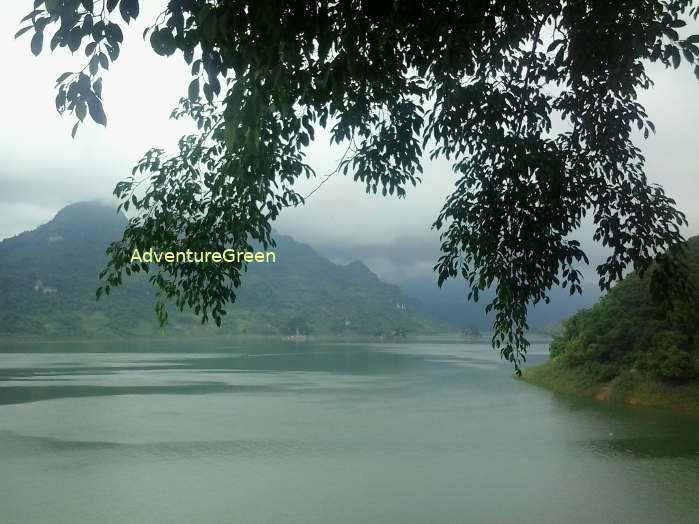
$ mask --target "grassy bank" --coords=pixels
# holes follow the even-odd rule
[[[630,371],[622,374],[610,382],[601,382],[593,376],[582,371],[572,369],[552,360],[541,365],[530,368],[523,373],[522,378],[526,382],[561,393],[582,397],[594,398],[600,401],[622,403],[668,409],[699,415],[699,383],[695,382],[682,385],[670,385],[656,381],[642,374]]]

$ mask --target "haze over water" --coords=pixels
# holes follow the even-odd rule
[[[465,344],[452,338],[409,343],[292,343],[166,342],[61,345],[5,344],[0,355],[0,522],[6,523],[347,523],[574,522],[699,523],[699,420],[676,413],[601,404],[559,396],[513,379],[510,365],[500,361],[487,343]],[[528,363],[536,364],[546,359],[546,344],[536,344]]]

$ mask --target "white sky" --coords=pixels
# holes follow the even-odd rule
[[[107,129],[90,123],[81,127],[75,140],[69,136],[73,120],[58,116],[54,104],[56,77],[63,72],[83,68],[85,56],[81,49],[73,56],[63,50],[34,57],[29,50],[31,31],[16,41],[12,38],[23,15],[31,9],[31,2],[7,2],[0,20],[0,50],[4,73],[0,88],[0,98],[3,102],[0,148],[0,240],[49,221],[61,207],[77,201],[109,198],[116,182],[126,177],[137,160],[150,147],[172,148],[179,136],[187,131],[187,123],[169,120],[169,114],[189,85],[188,68],[179,54],[167,59],[155,54],[141,36],[144,27],[153,20],[158,3],[152,1],[126,34],[121,56],[104,77],[104,103],[108,118]],[[446,162],[427,164],[421,187],[409,189],[407,199],[365,195],[363,186],[337,174],[307,201],[305,208],[287,210],[275,227],[339,261],[362,259],[384,278],[395,281],[429,273],[438,255],[436,235],[429,230],[456,178]],[[696,177],[699,164],[699,83],[685,63],[677,72],[654,67],[651,72],[657,86],[640,98],[659,132],[642,145],[647,158],[647,172],[651,181],[662,184],[691,222],[687,234],[699,234],[699,184]],[[341,154],[318,142],[309,149],[309,157],[319,176],[330,171]],[[307,183],[309,190],[318,182]]]

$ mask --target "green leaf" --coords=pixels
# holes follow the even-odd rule
[[[691,50],[692,49],[686,48],[684,48],[683,51],[684,56],[687,61],[687,62],[692,63],[694,62],[694,55]]]
[[[119,2],[119,0],[106,0],[106,6],[109,13],[110,11],[110,13],[115,9]]]
[[[20,29],[20,30],[15,33],[14,38],[16,39],[23,34],[33,28],[33,26],[31,25]]]
[[[565,51],[565,46],[562,46],[557,53],[554,59],[554,66],[558,68],[563,64]]]
[[[80,47],[83,35],[83,34],[79,27],[75,26],[70,32],[68,36],[68,47],[71,52],[75,52]]]
[[[97,55],[93,55],[89,63],[89,70],[90,74],[94,76],[97,72],[99,68],[99,60]]]
[[[560,45],[564,43],[564,40],[562,39],[556,39],[548,46],[547,51],[547,52],[551,52],[557,48]]]
[[[678,49],[678,48],[673,46],[671,49],[671,56],[673,64],[673,66],[676,70],[679,66],[681,61],[680,53]]]
[[[162,56],[168,56],[174,53],[176,49],[176,44],[172,33],[166,28],[161,28],[161,29],[152,33],[150,37],[150,43],[155,52]]]
[[[71,72],[65,72],[59,76],[56,80],[56,85],[60,84],[61,83],[65,80],[71,75],[74,74]]]
[[[113,63],[119,56],[119,46],[114,46],[108,45],[106,46],[109,57]]]
[[[55,105],[58,112],[61,113],[63,112],[66,101],[66,90],[64,89],[59,89],[55,99]]]
[[[195,101],[199,96],[199,80],[200,79],[196,78],[191,81],[191,82],[188,89],[188,96],[190,100]]]
[[[100,42],[104,37],[105,25],[103,21],[99,21],[95,23],[91,31],[92,37],[96,42]]]
[[[85,118],[87,109],[86,106],[85,102],[81,100],[77,103],[75,112],[78,119],[82,122]]]
[[[43,32],[36,32],[33,36],[31,40],[30,46],[32,53],[37,57],[41,52],[43,44]]]
[[[38,14],[42,12],[42,10],[36,9],[34,9],[20,20],[20,24],[31,19],[32,19]],[[33,26],[28,26],[31,27]]]
[[[209,103],[212,103],[213,99],[213,93],[211,87],[208,83],[205,83],[203,87],[203,91],[206,99]]]
[[[138,17],[139,11],[139,0],[121,0],[119,5],[120,9],[120,13],[125,22],[129,23],[130,19],[134,19]]]
[[[106,24],[105,30],[108,41],[113,45],[116,43],[123,43],[123,33],[121,29],[118,24],[112,23]]]
[[[97,97],[93,96],[94,97],[89,97],[87,101],[88,105],[89,113],[91,117],[95,123],[100,124],[106,127],[107,122],[105,113],[104,113],[101,101]]]
[[[99,56],[99,62],[102,68],[106,70],[109,68],[109,61],[107,57],[104,53],[99,53],[98,58]]]

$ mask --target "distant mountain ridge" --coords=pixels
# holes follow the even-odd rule
[[[482,291],[478,302],[471,302],[466,298],[469,291],[468,284],[462,279],[456,279],[445,282],[441,289],[436,285],[436,276],[432,279],[423,278],[397,282],[398,286],[409,296],[418,297],[421,304],[435,317],[455,328],[461,329],[468,326],[475,326],[485,331],[491,330],[495,317],[495,313],[485,314],[485,307],[495,296],[494,290],[490,289]],[[529,307],[527,321],[533,331],[545,332],[553,326],[582,309],[592,306],[602,294],[596,284],[583,284],[583,294],[570,295],[569,289],[555,288],[549,291],[550,304],[541,303]]]
[[[155,291],[142,275],[125,279],[125,284],[97,303],[94,298],[98,273],[104,266],[106,245],[121,236],[126,220],[112,208],[97,202],[81,202],[64,207],[51,221],[36,228],[0,242],[0,335],[73,336],[111,336],[146,335],[158,333],[154,312]],[[250,264],[235,304],[229,305],[222,332],[281,335],[298,333],[327,334],[396,335],[410,333],[428,333],[444,330],[444,325],[431,317],[397,287],[383,282],[359,260],[342,267],[322,257],[309,246],[283,235],[275,235],[277,264]],[[191,313],[175,314],[172,306],[169,333],[220,332],[216,327],[201,328],[197,319]]]

